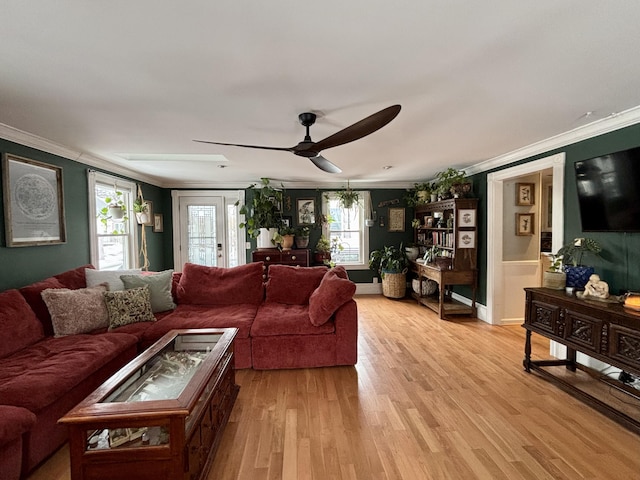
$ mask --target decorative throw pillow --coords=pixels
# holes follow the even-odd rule
[[[173,300],[171,292],[173,270],[167,270],[162,272],[156,273],[149,275],[121,275],[120,278],[127,290],[147,285],[149,287],[152,312],[156,313],[175,309],[176,305]]]
[[[319,287],[314,291],[309,300],[309,317],[312,324],[316,326],[320,326],[327,322],[335,312],[339,308],[351,299],[355,293],[356,289],[356,285],[352,281],[340,277],[338,273],[333,270],[329,270],[325,275],[321,282]]]
[[[115,270],[111,271],[107,270],[98,270],[87,268],[85,271],[87,288],[104,283],[108,283],[109,291],[119,291],[125,289],[124,285],[120,278],[121,275],[141,274],[141,269],[119,270]]]
[[[0,324],[3,334],[3,339],[0,343],[0,359],[8,356],[40,340],[44,337],[43,329],[42,325],[19,291],[15,289],[11,289],[0,293]]]
[[[107,311],[103,299],[103,295],[107,290],[106,284],[96,286],[83,289],[45,289],[41,295],[49,310],[51,317],[55,337],[85,333],[109,326]]]
[[[322,266],[316,267],[298,267],[286,265],[276,265],[269,266],[268,274],[269,278],[266,287],[266,301],[269,302],[293,305],[307,305],[311,295],[319,285],[328,270],[327,267]]]
[[[108,311],[109,321],[109,330],[133,323],[142,322],[151,322],[156,321],[151,309],[149,286],[145,286],[122,291],[104,292],[104,302]]]

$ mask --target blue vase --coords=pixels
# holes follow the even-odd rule
[[[564,269],[566,273],[566,287],[573,287],[579,289],[583,289],[588,281],[590,276],[594,273],[594,267],[579,266],[575,266],[565,265]]]

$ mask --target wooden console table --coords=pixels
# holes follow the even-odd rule
[[[573,371],[577,368],[586,372],[593,372],[587,367],[576,362],[576,352],[581,352],[591,357],[636,375],[640,375],[640,314],[626,309],[621,304],[579,299],[562,291],[545,288],[525,288],[526,296],[525,322],[523,326],[526,330],[525,348],[523,365],[527,372],[534,370],[546,378],[603,413],[634,431],[640,434],[640,421],[633,418],[544,369],[544,367],[564,365],[568,369]],[[567,350],[567,359],[531,360],[531,336],[534,332],[566,346]],[[639,399],[640,393],[628,392]],[[625,391],[624,384],[619,382],[620,389]],[[618,382],[611,378],[608,382]]]
[[[411,261],[411,269],[417,276],[420,282],[420,292],[422,292],[422,282],[426,279],[435,280],[439,286],[439,296],[423,296],[414,292],[411,295],[420,303],[435,311],[441,319],[445,319],[447,315],[458,314],[476,316],[476,311],[475,300],[476,294],[477,274],[477,270],[462,270],[442,269],[434,264],[427,264]],[[469,306],[455,300],[451,296],[451,290],[447,288],[453,285],[471,285],[473,293],[472,298],[472,305]]]
[[[69,444],[72,480],[110,479],[115,480],[202,480],[206,478],[238,393],[234,374],[233,341],[238,329],[212,329],[172,330],[114,375],[86,399],[64,416],[59,422],[69,426]]]

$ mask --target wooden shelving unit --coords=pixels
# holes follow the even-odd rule
[[[426,249],[436,246],[446,255],[429,263],[411,262],[412,272],[421,281],[420,290],[422,293],[422,283],[429,279],[438,282],[438,295],[423,296],[415,292],[411,293],[418,302],[437,312],[442,320],[450,315],[476,315],[475,299],[477,284],[477,203],[478,199],[463,198],[439,201],[417,206],[415,210],[415,218],[420,221],[421,226],[416,229],[415,242]],[[472,289],[472,305],[466,305],[453,299],[451,288],[455,285],[470,285]]]

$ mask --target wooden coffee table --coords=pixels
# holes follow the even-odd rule
[[[233,341],[238,329],[195,329],[170,331],[148,349],[115,374],[87,398],[58,421],[68,425],[72,480],[108,479],[113,480],[198,480],[206,477],[239,390],[235,382],[234,370]]]

